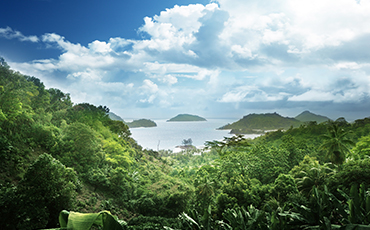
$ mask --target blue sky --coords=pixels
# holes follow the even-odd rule
[[[370,116],[370,26],[370,2],[366,0],[284,0],[280,1],[236,0],[203,1],[179,0],[166,1],[82,0],[78,1],[64,0],[1,0],[0,5],[0,54],[12,68],[24,74],[40,78],[48,88],[53,87],[71,94],[72,100],[77,103],[86,102],[98,105],[106,105],[114,112],[124,118],[134,118],[167,119],[179,113],[190,113],[210,118],[239,118],[250,113],[277,112],[284,116],[295,116],[306,110],[335,119],[341,117],[352,120]]]

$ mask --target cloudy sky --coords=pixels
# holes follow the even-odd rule
[[[97,105],[106,105],[114,112],[124,118],[169,118],[179,113],[191,113],[210,118],[239,118],[250,113],[277,112],[284,116],[295,116],[306,110],[335,119],[341,117],[351,120],[370,116],[370,0],[364,0],[220,0],[216,1],[198,0],[139,0],[135,1],[121,0],[1,0],[0,5],[0,56],[4,57],[10,66],[24,74],[40,78],[48,88],[58,88],[70,94],[75,103],[86,102]]]

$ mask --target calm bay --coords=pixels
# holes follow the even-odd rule
[[[176,146],[182,145],[182,140],[191,138],[194,146],[198,148],[204,147],[205,141],[221,140],[225,137],[231,137],[230,130],[218,130],[216,129],[236,120],[234,119],[208,119],[207,121],[189,122],[166,122],[166,120],[154,120],[158,127],[146,128],[134,128],[130,129],[133,138],[144,148],[156,150],[174,150]],[[246,138],[254,138],[260,135],[253,134],[245,135]]]

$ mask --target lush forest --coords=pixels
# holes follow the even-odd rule
[[[247,140],[241,135],[218,141],[206,142],[206,150],[189,150],[176,154],[166,151],[143,150],[132,138],[128,126],[121,121],[111,120],[109,116],[109,108],[86,103],[74,104],[68,94],[53,88],[47,89],[39,79],[21,74],[12,70],[4,60],[0,60],[0,229],[43,229],[64,227],[81,218],[94,219],[99,226],[93,229],[370,229],[370,118],[359,119],[350,124],[343,118],[322,123],[308,122],[297,127],[268,133],[254,140]]]

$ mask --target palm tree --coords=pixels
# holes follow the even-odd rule
[[[346,158],[346,154],[350,153],[350,151],[349,146],[353,146],[354,142],[347,138],[348,132],[346,132],[343,128],[339,127],[336,123],[332,123],[330,127],[328,127],[328,133],[323,135],[322,136],[324,140],[323,145],[322,143],[321,148],[327,151],[328,157],[334,164],[339,165],[343,164]]]
[[[334,171],[330,166],[331,163],[327,163],[323,165],[320,165],[318,161],[316,161],[311,164],[311,168],[304,170],[301,171],[298,178],[296,178],[296,180],[297,186],[300,191],[307,196],[311,194],[314,190],[315,188],[322,189],[323,187],[327,182],[327,178],[328,178],[335,173],[335,169]]]

